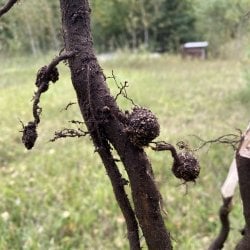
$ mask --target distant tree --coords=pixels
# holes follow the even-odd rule
[[[151,27],[152,31],[154,34],[154,45],[155,49],[162,51],[176,51],[179,47],[179,45],[185,42],[190,41],[196,40],[197,34],[195,28],[195,18],[191,3],[189,1],[167,0],[162,0],[160,7],[160,12],[159,12],[155,21]]]
[[[219,56],[221,52],[221,48],[230,42],[238,40],[238,43],[245,36],[250,32],[249,20],[250,20],[248,12],[250,11],[250,4],[249,0],[225,0],[215,1],[217,0],[205,1],[193,0],[194,3],[195,13],[197,20],[196,25],[197,29],[202,35],[204,39],[209,41],[210,52],[215,56]],[[235,50],[239,53],[239,48],[235,48]],[[239,43],[235,45],[239,46]]]
[[[161,3],[161,0],[149,1],[151,0],[128,0],[126,3],[126,8],[128,11],[126,16],[124,20],[126,26],[126,30],[128,34],[129,41],[128,43],[130,47],[135,49],[139,47],[149,48],[152,43],[154,38],[152,35],[152,31],[154,24],[154,22],[159,14],[160,7]]]
[[[60,32],[58,22],[59,14],[58,9],[59,5],[54,3],[54,1],[41,0],[33,2],[27,1],[24,5],[21,1],[19,8],[13,10],[13,14],[11,17],[7,15],[2,18],[0,26],[0,50],[5,51],[26,52],[36,54],[40,51],[42,51],[59,48],[59,38]]]
[[[189,1],[185,0],[184,1],[158,0],[153,1],[147,0],[129,0],[125,1],[111,0],[105,4],[99,0],[93,0],[92,3],[93,8],[96,12],[93,17],[94,37],[95,40],[99,45],[100,43],[107,48],[125,47],[136,48],[143,46],[152,50],[168,51],[177,49],[182,42],[193,40],[197,37],[195,29],[195,17]],[[103,32],[98,32],[100,28]]]
[[[249,0],[223,0],[219,1],[213,0],[209,1],[201,0],[128,0],[124,1],[116,0],[103,1],[99,0],[91,0],[93,37],[97,51],[108,51],[123,48],[137,49],[142,47],[152,51],[175,51],[179,49],[179,45],[185,42],[203,39],[209,41],[210,52],[214,55],[220,55],[220,48],[226,44],[237,40],[236,46],[240,46],[243,38],[246,37],[250,30],[248,12],[250,8],[250,4]],[[34,2],[28,1],[20,2],[18,10],[14,9],[12,16],[4,16],[0,25],[0,49],[2,52],[11,51],[26,52],[35,54],[41,51],[50,50],[54,50],[62,46],[62,40],[60,35],[61,29],[59,23],[60,15],[58,2],[49,0],[42,0]]]
[[[128,18],[130,10],[131,10],[132,6],[126,1],[112,0],[104,2],[100,0],[92,0],[91,3],[91,7],[93,11],[93,20],[92,24],[93,30],[93,36],[96,46],[97,50],[104,51],[113,50],[118,48],[125,47],[129,42],[129,33],[126,26],[126,18]]]
[[[99,51],[107,51],[125,47],[135,49],[142,47],[152,50],[176,50],[182,42],[194,39],[195,35],[194,25],[195,19],[189,0],[178,1],[162,0],[128,0],[124,1],[116,0],[103,1],[99,0],[92,0],[90,3],[93,11],[92,16],[93,37],[95,42],[95,48]],[[58,1],[42,0],[34,3],[29,2],[21,3],[18,10],[13,10],[13,15],[3,17],[0,27],[0,48],[3,51],[16,51],[31,52],[35,54],[40,51],[48,50],[53,50],[61,46],[60,29],[59,22]]]

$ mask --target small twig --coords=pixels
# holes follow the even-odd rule
[[[78,128],[77,130],[73,129],[64,128],[64,129],[60,131],[56,131],[54,137],[55,138],[50,139],[50,142],[53,142],[59,139],[63,138],[72,137],[70,138],[76,137],[81,138],[79,137],[83,137],[89,134],[90,133],[82,130],[83,129]]]
[[[70,106],[71,108],[71,106],[76,104],[76,102],[70,102],[66,105],[67,106],[60,111],[62,112],[63,111],[67,111]]]
[[[105,78],[108,79],[113,79],[114,80],[117,87],[118,87],[117,80],[116,82],[116,77],[113,70],[111,72],[112,75]]]
[[[226,144],[232,146],[233,149],[236,150],[241,139],[241,131],[239,129],[239,132],[240,134],[228,134],[220,136],[218,138],[210,140],[205,140],[196,135],[191,135],[203,143],[197,148],[192,151],[197,151],[204,147],[205,146],[209,144],[211,145],[212,144],[218,143],[222,144]]]
[[[134,103],[133,99],[128,96],[126,89],[127,88],[129,87],[128,82],[126,81],[123,83],[118,83],[115,74],[114,76],[114,72],[112,69],[112,76],[110,77],[105,78],[108,79],[113,79],[116,85],[116,86],[119,90],[120,91],[116,94],[115,99],[116,101],[120,95],[124,97],[124,98],[128,100],[135,106],[138,106]]]
[[[126,88],[129,87],[128,83],[126,80],[123,85],[121,82],[119,87],[118,85],[119,92],[116,94],[115,99],[116,101],[120,95],[124,96],[125,97],[126,96],[127,98],[127,95]]]
[[[81,124],[85,124],[85,122],[80,121],[76,120],[72,120],[67,122],[69,122],[69,123],[81,125]]]
[[[25,126],[22,120],[20,119],[18,119],[22,126],[22,129],[26,128],[25,127]],[[20,131],[18,132],[24,132],[22,131],[24,130]]]
[[[168,213],[165,209],[165,206],[164,201],[161,194],[159,192],[159,199],[160,197],[159,202],[159,206],[161,210],[166,217],[167,218],[168,217]]]
[[[178,143],[176,144],[180,150],[183,150],[192,151],[192,150],[187,142],[183,141],[178,141],[180,142],[176,142]]]
[[[121,162],[121,160],[116,158],[114,158],[112,159],[116,162]]]
[[[0,17],[4,15],[6,13],[13,7],[15,3],[17,3],[18,0],[9,0],[4,6],[0,8]]]

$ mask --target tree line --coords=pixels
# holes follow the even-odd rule
[[[92,11],[92,27],[95,47],[98,52],[113,51],[120,48],[137,49],[143,49],[151,51],[164,52],[173,52],[177,51],[182,43],[190,41],[204,40],[208,40],[212,49],[214,55],[219,54],[221,49],[224,45],[236,40],[241,41],[249,32],[249,21],[250,2],[247,0],[222,0],[218,1],[214,0],[207,1],[203,0],[129,0],[111,0],[107,1],[97,0],[90,1]],[[40,51],[52,50],[63,47],[61,39],[60,16],[58,11],[59,7],[57,1],[43,0],[33,2],[27,1],[20,2],[18,8],[13,10],[13,15],[3,17],[0,23],[0,51],[14,52],[19,51],[36,54]]]

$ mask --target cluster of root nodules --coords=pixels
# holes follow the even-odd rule
[[[57,68],[55,67],[50,70],[48,74],[48,68],[47,66],[43,66],[38,72],[37,74],[37,78],[35,83],[38,88],[40,88],[40,91],[43,92],[47,91],[49,87],[49,83],[51,80],[54,84],[59,78],[59,73]]]
[[[200,166],[198,161],[192,153],[187,151],[185,151],[177,154],[177,159],[174,159],[172,170],[174,174],[177,178],[182,179],[186,182],[190,182],[191,181],[195,182],[195,181],[199,175],[200,171]]]
[[[149,143],[159,135],[160,131],[160,126],[156,117],[151,111],[145,108],[141,107],[134,107],[132,111],[128,116],[128,120],[126,130],[128,137],[132,144],[139,147],[148,146]]]
[[[36,124],[34,122],[30,122],[25,126],[23,126],[23,130],[22,133],[23,131],[22,141],[26,148],[29,150],[33,147],[37,138]]]

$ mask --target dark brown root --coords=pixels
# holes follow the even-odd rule
[[[166,151],[164,150],[170,151],[174,160],[172,168],[172,171],[176,177],[185,181],[186,182],[192,181],[195,182],[195,181],[199,175],[200,171],[200,167],[199,162],[196,158],[188,148],[188,144],[181,142],[177,143],[178,147],[182,149],[182,152],[178,153],[177,152],[176,148],[172,145],[164,141],[159,141],[161,142],[153,142],[151,143],[155,145],[154,146],[150,146],[153,150],[158,151]]]
[[[195,181],[199,175],[200,171],[200,168],[198,160],[195,157],[191,152],[186,151],[177,154],[178,160],[179,161],[174,160],[172,170],[174,174],[177,178],[182,179],[186,182],[193,181]]]
[[[148,146],[149,143],[159,135],[160,131],[160,126],[156,117],[151,111],[145,108],[141,107],[134,107],[132,112],[128,117],[128,125],[126,129],[126,131],[130,140],[134,145],[139,147]]]
[[[37,138],[36,124],[34,122],[30,122],[25,126],[23,128],[23,132],[22,141],[25,146],[28,150],[32,149],[32,148],[34,145]]]
[[[77,103],[75,102],[69,102],[66,106],[66,107],[61,110],[61,112],[65,110],[66,112],[69,108],[70,107],[75,104]]]
[[[23,126],[23,131],[22,141],[27,149],[31,149],[34,145],[38,135],[36,129],[38,125],[40,122],[40,117],[42,110],[41,106],[40,108],[39,106],[40,98],[42,94],[42,93],[47,91],[49,87],[49,83],[51,80],[54,84],[59,78],[59,73],[57,68],[56,67],[60,62],[74,56],[75,52],[71,52],[67,53],[61,54],[52,60],[50,64],[44,66],[38,70],[35,85],[37,86],[37,90],[33,98],[33,113],[34,121],[30,121],[25,127],[22,122],[21,122]]]
[[[36,80],[35,84],[39,89],[42,85],[41,92],[46,92],[49,86],[49,82],[52,81],[54,84],[59,78],[59,73],[57,68],[56,67],[52,68],[48,73],[48,66],[44,66],[38,71]]]
[[[0,17],[7,13],[14,5],[18,0],[8,0],[10,1],[6,1],[8,2],[0,8]]]

